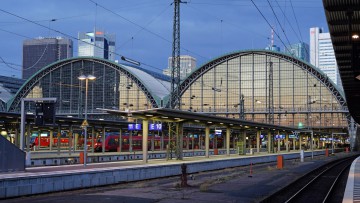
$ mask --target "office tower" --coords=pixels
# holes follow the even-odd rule
[[[299,43],[292,44],[286,47],[288,48],[285,49],[285,53],[289,54],[300,59],[304,61],[309,62],[309,54],[310,50],[309,49],[309,45],[303,42],[299,42]]]
[[[279,47],[275,45],[270,45],[266,47],[265,46],[265,50],[268,50],[280,52],[280,47]]]
[[[192,71],[192,70],[196,68],[196,58],[193,57],[188,55],[183,55],[181,56],[180,57],[180,79],[182,80],[186,78]],[[168,68],[163,70],[163,74],[170,76],[171,76],[172,61],[172,57],[169,57],[168,60]]]
[[[22,78],[27,79],[31,77],[35,73],[44,67],[54,62],[62,59],[71,58],[73,55],[73,44],[72,40],[59,37],[38,37],[40,38],[25,40],[23,43],[23,61]]]
[[[310,28],[310,63],[315,66],[319,68],[321,70],[336,84],[340,86],[342,86],[335,56],[334,51],[332,44],[331,38],[329,33],[323,33],[322,29],[317,27],[313,27],[315,28]]]
[[[115,41],[116,37],[115,34],[108,34],[102,31],[98,30],[94,32],[79,33],[78,35],[79,40],[80,39],[78,43],[78,56],[92,56],[107,59],[114,61],[115,61]]]

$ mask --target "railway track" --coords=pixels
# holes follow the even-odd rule
[[[320,167],[314,170],[303,176],[274,194],[270,196],[262,201],[264,203],[277,202],[275,203],[284,202],[288,203],[299,202],[306,202],[310,203],[323,202],[338,202],[334,200],[339,198],[334,196],[334,194],[338,196],[341,189],[338,185],[340,180],[347,177],[349,167],[353,161],[357,156],[353,156],[343,159],[334,161]]]

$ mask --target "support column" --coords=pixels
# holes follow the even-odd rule
[[[302,143],[302,137],[300,133],[299,134],[299,150],[302,150],[302,145],[301,147]]]
[[[257,153],[260,153],[260,138],[261,132],[259,129],[256,133],[256,141],[257,149]]]
[[[27,152],[30,152],[30,146],[31,132],[31,127],[29,123],[28,124],[26,127],[27,127],[27,137],[26,135],[27,139],[26,140]],[[40,140],[39,138],[39,142],[40,144]]]
[[[290,151],[289,150],[289,134],[287,131],[285,134],[285,140],[286,152]]]
[[[73,132],[72,125],[70,125],[69,131],[68,146],[69,155],[71,155],[72,142],[72,138],[73,134],[72,135]]]
[[[207,126],[205,128],[205,157],[208,158],[209,158],[209,140],[210,128],[211,127]]]
[[[278,130],[278,134],[277,132],[278,136],[277,145],[277,152],[280,153],[281,149],[281,145],[280,147],[281,143],[280,133]]]
[[[132,136],[132,130],[130,130],[129,135],[129,152],[132,152],[133,150],[133,148],[132,139],[133,141]]]
[[[295,134],[293,140],[292,138],[293,144],[293,149],[295,152],[296,148],[296,139]]]
[[[163,151],[164,147],[164,134],[162,130],[160,140],[160,151]]]
[[[271,147],[272,149],[272,136],[271,131],[268,131],[268,135],[267,140],[268,138],[268,143],[267,147],[268,149],[268,153],[271,153],[272,152]]]
[[[61,137],[61,125],[58,125],[57,134],[57,152],[59,156],[60,154],[61,140],[60,141]]]
[[[50,129],[50,138],[49,142],[50,140],[49,144],[50,142],[49,146],[49,150],[52,151],[53,141],[53,129]]]
[[[91,134],[92,141],[91,139],[91,145],[92,147],[91,152],[94,153],[94,140],[96,139],[95,134],[95,128],[93,125],[92,129]]]
[[[181,122],[177,123],[176,124],[176,142],[177,142],[176,144],[177,154],[176,156],[178,160],[183,160],[183,123]]]
[[[226,155],[229,156],[230,156],[230,127],[227,126],[226,129]]]
[[[78,141],[79,134],[77,133],[75,133],[74,150],[75,152],[77,150],[77,146],[79,142]],[[85,136],[86,136],[84,133],[83,144],[83,146],[84,148],[86,143],[85,142]]]
[[[19,140],[19,132],[18,128],[15,128],[15,145],[19,147],[20,147]]]
[[[143,127],[143,131],[142,144],[143,158],[143,162],[146,163],[148,162],[148,121],[149,120],[145,119],[142,121]]]
[[[118,152],[122,152],[122,130],[120,127],[119,134],[119,142],[118,140],[119,147],[118,145],[119,149]]]
[[[243,130],[242,135],[242,142],[243,140],[242,144],[243,143],[241,147],[242,147],[242,153],[240,154],[245,155],[246,153],[246,140],[247,134],[246,130]]]
[[[105,153],[105,146],[106,136],[105,133],[106,135],[106,130],[104,126],[102,128],[102,153]]]

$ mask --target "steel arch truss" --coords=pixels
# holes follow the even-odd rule
[[[76,59],[65,60],[49,66],[43,69],[37,73],[21,87],[12,100],[8,103],[8,112],[15,112],[19,111],[21,100],[22,98],[26,97],[37,83],[43,78],[47,75],[56,70],[66,65],[83,61],[93,62],[104,65],[107,67],[112,68],[120,72],[133,81],[146,96],[148,100],[151,104],[153,108],[158,108],[158,104],[157,104],[155,99],[147,88],[137,77],[127,70],[120,65],[115,64],[111,62],[95,58],[74,58]]]
[[[264,55],[277,58],[282,59],[296,65],[315,77],[329,89],[343,108],[347,108],[347,104],[345,98],[341,93],[335,86],[327,76],[319,72],[316,68],[297,59],[291,56],[290,56],[276,52],[261,50],[257,51],[251,51],[237,52],[229,54],[213,60],[200,67],[181,83],[179,90],[182,96],[189,87],[203,75],[210,70],[218,65],[235,58],[248,55],[255,54],[260,55]]]

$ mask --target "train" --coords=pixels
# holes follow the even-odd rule
[[[118,133],[105,133],[105,152],[115,151],[119,151],[119,137],[120,137]],[[183,140],[183,149],[197,149],[201,148],[200,145],[204,146],[204,136],[201,138],[197,137],[199,136],[189,137],[190,138],[184,137]],[[154,150],[161,150],[161,142],[163,142],[163,150],[168,143],[169,145],[169,137],[165,136],[162,141],[160,136],[148,136],[148,150],[152,150],[152,141],[154,144]],[[50,147],[50,136],[36,136],[31,139],[30,143],[30,147],[33,148],[35,147],[46,148]],[[96,138],[91,138],[91,137],[87,139],[87,146],[91,147],[94,142],[94,152],[101,152],[103,145],[103,139],[101,135]],[[53,147],[57,147],[59,142],[61,147],[69,147],[69,142],[70,138],[62,135],[58,139],[55,134],[53,138],[52,145]],[[132,151],[142,151],[142,136],[133,135],[132,138]],[[223,148],[223,138],[216,135],[216,141],[213,136],[210,140],[210,148]],[[122,135],[121,150],[124,151],[130,151],[130,135]],[[84,143],[84,139],[82,135],[77,140],[76,146],[83,147]],[[171,140],[170,149],[176,141],[174,137]],[[39,137],[40,139],[40,145],[39,142]],[[74,140],[74,138],[71,139]],[[74,143],[74,141],[71,142]]]

